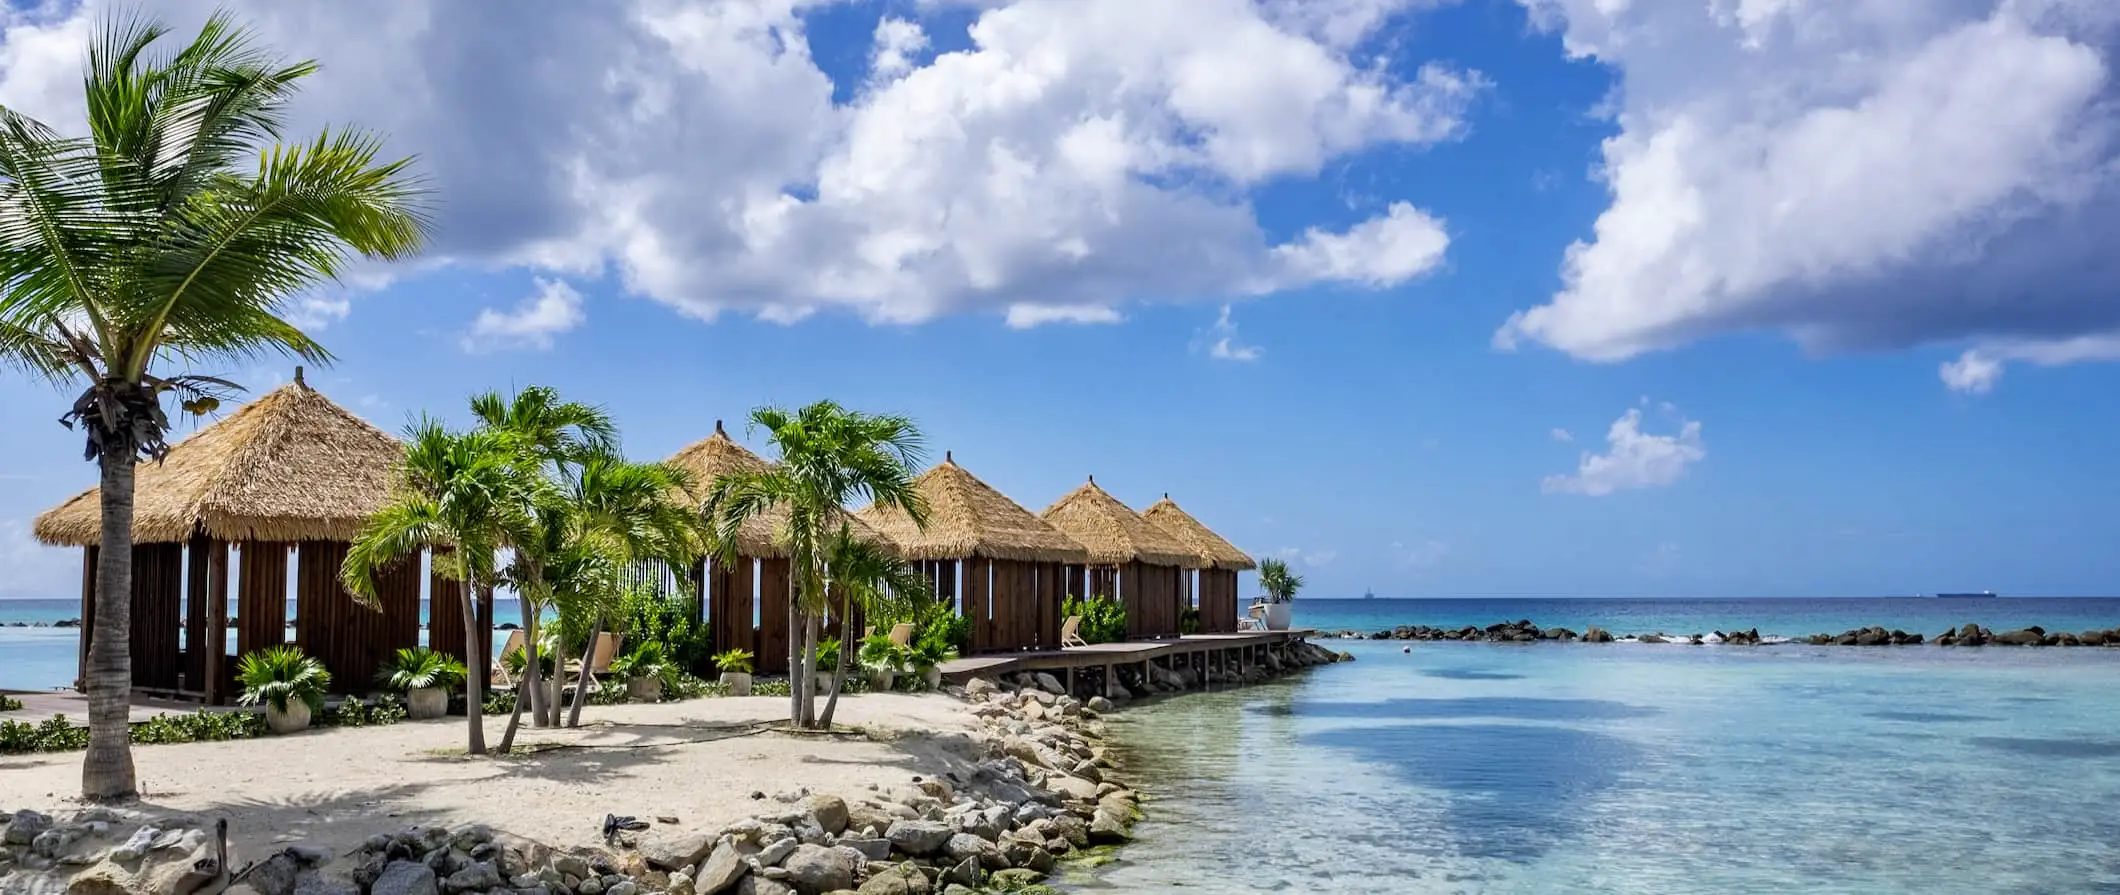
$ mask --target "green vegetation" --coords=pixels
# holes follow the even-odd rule
[[[1269,603],[1284,603],[1292,601],[1305,582],[1302,576],[1291,573],[1284,560],[1269,558],[1260,561],[1258,571],[1260,588]]]
[[[24,705],[21,701],[12,698],[4,694],[0,694],[0,711],[11,711],[23,709]]]
[[[312,712],[322,711],[324,697],[330,686],[331,676],[320,660],[305,655],[296,644],[283,644],[252,652],[242,657],[237,669],[237,681],[243,689],[238,701],[244,705],[264,705],[278,712],[287,712],[291,704],[298,701],[306,704]]]
[[[1078,633],[1087,644],[1118,642],[1125,640],[1127,629],[1126,613],[1122,604],[1115,598],[1108,596],[1097,596],[1086,600],[1068,596],[1063,603],[1063,616],[1080,616],[1082,620]]]
[[[1184,635],[1193,635],[1201,632],[1201,618],[1199,610],[1194,607],[1186,607],[1181,610],[1180,617],[1180,633]]]
[[[648,643],[658,644],[666,660],[680,670],[695,673],[707,671],[713,660],[712,630],[696,620],[697,595],[680,594],[662,595],[652,588],[636,586],[626,591],[620,601],[618,613],[619,627],[628,633],[628,649],[637,649]]]
[[[613,660],[611,667],[612,675],[622,681],[644,678],[660,679],[667,687],[681,670],[665,658],[662,645],[656,641],[650,640]]]
[[[252,712],[210,712],[202,709],[191,713],[162,715],[133,726],[131,740],[138,744],[171,744],[204,741],[220,741],[251,738],[263,736],[266,730],[262,715]]]
[[[450,655],[424,647],[407,647],[397,651],[395,659],[379,672],[378,679],[387,686],[399,692],[431,688],[451,688],[461,685],[468,673],[464,663]]]
[[[89,729],[75,727],[62,716],[56,716],[40,724],[0,720],[0,754],[19,754],[69,751],[86,749],[90,741]]]
[[[326,722],[333,726],[348,727],[383,726],[406,720],[407,712],[403,699],[388,694],[376,698],[373,704],[354,698],[345,699],[328,718]]]
[[[754,667],[754,655],[752,651],[741,649],[732,649],[716,654],[713,658],[714,665],[721,671],[736,673],[751,673]]]

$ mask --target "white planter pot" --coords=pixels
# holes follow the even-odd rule
[[[752,692],[752,674],[745,672],[737,672],[723,671],[719,677],[719,682],[728,688],[729,696],[750,696]]]
[[[835,674],[817,673],[813,678],[816,694],[824,695],[830,692],[837,677]]]
[[[942,678],[942,673],[939,667],[932,667],[927,669],[923,673],[923,679],[928,690],[940,690]]]
[[[411,720],[425,720],[443,717],[447,711],[449,699],[447,690],[440,687],[415,688],[407,693],[407,717]]]
[[[895,682],[896,674],[895,670],[881,669],[872,669],[869,674],[870,688],[872,692],[887,692],[891,690]]]
[[[638,702],[656,702],[660,699],[663,683],[660,677],[642,677],[629,679],[626,685],[627,692],[629,699]]]
[[[1291,627],[1293,614],[1293,605],[1289,602],[1267,604],[1265,611],[1265,624],[1268,630],[1287,630]]]
[[[268,730],[275,734],[289,734],[299,732],[308,728],[311,722],[311,711],[308,704],[299,700],[289,702],[287,711],[283,713],[268,706],[265,713]]]

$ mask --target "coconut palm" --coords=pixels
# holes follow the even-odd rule
[[[492,391],[472,397],[471,410],[484,426],[515,441],[528,473],[562,481],[573,479],[573,469],[591,456],[614,453],[617,443],[616,429],[606,411],[593,405],[563,400],[555,389],[532,385],[508,397]],[[565,504],[556,503],[543,509],[536,541],[502,545],[515,550],[508,579],[516,587],[525,635],[526,691],[534,725],[555,726],[559,719],[560,674],[549,683],[543,682],[537,654],[542,617],[551,600],[541,568],[564,527]]]
[[[391,502],[369,519],[349,549],[340,577],[351,593],[370,603],[377,602],[377,576],[391,565],[414,558],[425,547],[449,547],[435,555],[434,569],[457,583],[465,625],[465,656],[481,656],[480,627],[467,621],[476,617],[475,596],[497,580],[496,558],[501,545],[530,538],[536,521],[534,509],[545,483],[525,473],[517,441],[492,429],[453,433],[432,419],[422,419],[408,428],[404,479]],[[467,749],[472,755],[486,752],[481,711],[487,668],[476,660],[468,662],[465,692],[469,728]]]
[[[912,615],[912,607],[930,600],[928,581],[919,571],[877,543],[857,537],[849,525],[841,524],[828,549],[827,590],[834,613],[842,625],[838,637],[840,644],[857,644],[852,618],[857,607],[868,617]],[[848,648],[839,651],[837,667],[833,669],[827,701],[818,721],[820,728],[830,729],[850,656],[856,650]]]
[[[125,798],[137,791],[129,744],[131,528],[135,462],[167,451],[164,397],[174,397],[187,412],[207,413],[237,387],[219,379],[166,373],[169,363],[226,361],[274,351],[327,362],[328,352],[282,316],[297,295],[332,282],[354,255],[396,260],[416,253],[427,229],[407,160],[381,161],[381,139],[359,130],[325,131],[302,143],[280,143],[287,104],[315,63],[286,63],[253,43],[245,27],[217,14],[186,45],[160,53],[168,29],[150,20],[112,20],[101,25],[88,52],[85,80],[87,137],[72,137],[10,109],[0,108],[0,357],[36,374],[85,386],[62,421],[85,432],[88,459],[100,464],[101,533],[92,635],[86,671],[91,739],[83,765],[83,795],[96,799]]]
[[[779,453],[779,462],[765,469],[730,473],[715,480],[705,507],[717,551],[733,562],[738,531],[747,520],[776,510],[785,515],[778,534],[789,552],[794,574],[795,597],[789,601],[791,719],[800,727],[814,727],[814,686],[809,682],[815,669],[819,618],[827,607],[827,570],[832,539],[847,523],[849,502],[864,501],[901,510],[923,527],[927,512],[925,501],[913,486],[913,468],[921,462],[921,435],[910,419],[895,415],[873,415],[848,410],[833,402],[819,401],[792,412],[776,407],[758,408],[751,414],[751,426],[765,429]]]
[[[1302,576],[1291,573],[1285,561],[1271,558],[1260,560],[1258,573],[1260,586],[1268,601],[1274,603],[1285,603],[1292,600],[1305,583]]]

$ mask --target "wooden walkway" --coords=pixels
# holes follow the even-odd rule
[[[1317,633],[1313,628],[1278,631],[1190,635],[1172,639],[1102,643],[1059,650],[979,655],[960,658],[941,665],[944,682],[961,684],[970,679],[1029,671],[1060,672],[1066,679],[1066,687],[1073,692],[1074,671],[1087,668],[1103,669],[1105,682],[1114,680],[1113,669],[1124,666],[1141,666],[1144,670],[1151,661],[1168,668],[1183,666],[1244,668],[1259,660],[1259,651],[1272,646],[1304,640]]]

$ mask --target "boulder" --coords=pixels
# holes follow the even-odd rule
[[[706,833],[696,831],[652,836],[639,844],[638,849],[641,856],[650,866],[667,871],[689,866],[698,862],[714,848],[714,839]]]
[[[1612,635],[1600,627],[1592,626],[1587,629],[1582,638],[1585,642],[1596,643],[1608,643],[1613,641]]]
[[[816,795],[809,800],[808,808],[810,817],[828,834],[839,835],[847,829],[850,817],[849,809],[846,802],[837,796],[827,795]]]
[[[1081,778],[1065,774],[1056,773],[1048,777],[1045,785],[1048,790],[1069,798],[1086,801],[1093,800],[1097,797],[1098,784]]]
[[[946,826],[938,822],[902,819],[892,822],[885,835],[897,850],[912,856],[930,856],[941,850],[948,842],[953,832]]]
[[[993,842],[971,833],[959,833],[952,836],[945,844],[943,851],[952,861],[961,861],[969,858],[979,860],[983,866],[999,864],[1000,851]]]
[[[856,859],[846,851],[806,844],[797,847],[780,865],[788,871],[787,880],[799,890],[808,893],[823,893],[852,887],[858,869]]]
[[[998,687],[989,680],[984,678],[973,678],[966,683],[965,687],[967,698],[974,700],[980,700],[997,691]]]
[[[756,875],[751,875],[743,878],[734,889],[736,895],[799,895],[795,889],[785,883]]]
[[[443,886],[446,891],[459,892],[482,892],[501,885],[505,880],[491,862],[478,861],[469,864],[452,874],[443,881]]]
[[[292,895],[362,895],[362,888],[353,881],[312,871],[303,873],[297,880]]]
[[[1037,686],[1048,693],[1056,695],[1065,694],[1065,689],[1057,678],[1051,674],[1044,672],[1037,672],[1034,677]]]
[[[1015,891],[1041,882],[1047,876],[1044,872],[1023,868],[1012,868],[994,872],[988,879],[988,884],[991,889],[998,891]]]
[[[792,837],[782,837],[767,843],[756,856],[758,866],[764,867],[777,866],[798,848],[798,841]]]
[[[970,887],[976,887],[981,883],[982,871],[976,858],[967,858],[950,867],[941,874],[940,881],[946,885],[954,884]]]
[[[54,820],[48,815],[26,809],[17,812],[11,817],[4,834],[0,839],[7,845],[26,846],[34,842],[37,837],[51,829]]]
[[[749,870],[749,866],[743,859],[743,855],[732,842],[724,841],[714,846],[709,856],[694,875],[694,889],[697,895],[719,895],[737,885]]]
[[[929,895],[932,891],[931,880],[911,864],[902,864],[873,876],[859,888],[858,895]]]
[[[389,863],[370,888],[370,895],[439,895],[438,881],[432,869],[423,863],[400,860]]]
[[[892,845],[889,839],[860,837],[845,837],[836,841],[839,847],[849,848],[859,853],[868,861],[884,861],[889,859]]]

